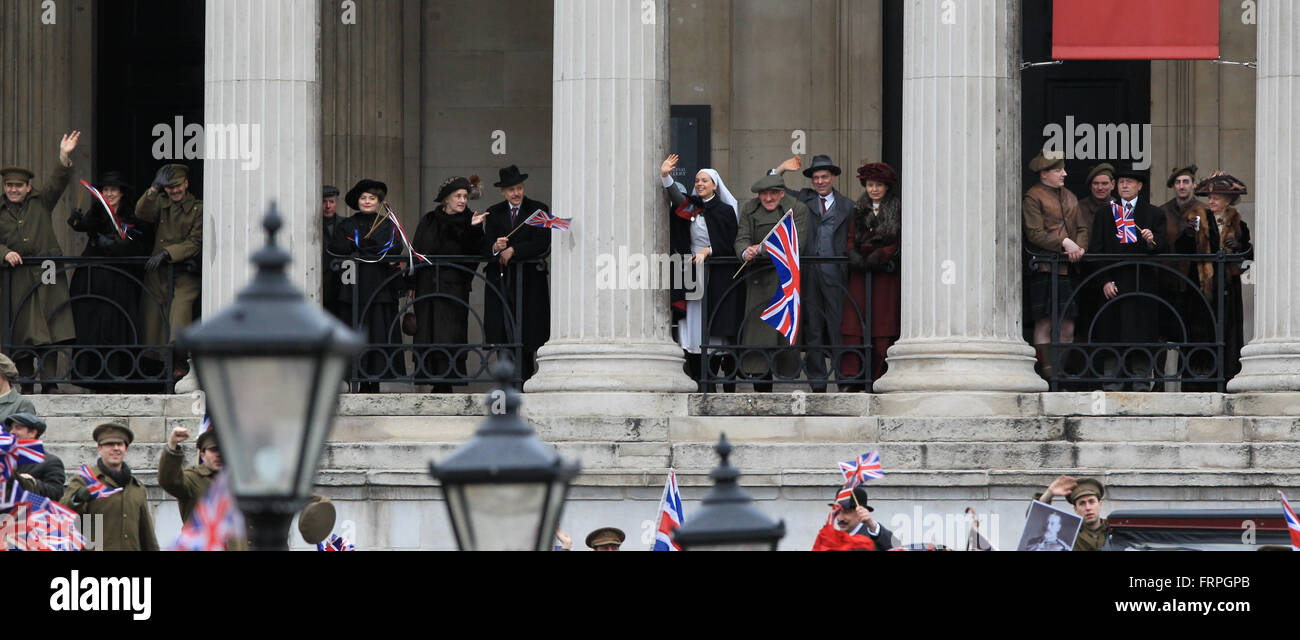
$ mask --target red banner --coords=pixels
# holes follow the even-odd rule
[[[1053,60],[1128,60],[1219,59],[1220,0],[1053,0]]]

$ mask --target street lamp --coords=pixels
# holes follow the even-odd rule
[[[252,527],[250,545],[255,550],[288,550],[287,537],[290,520],[314,487],[321,452],[335,415],[341,379],[362,344],[361,337],[306,299],[284,273],[291,256],[275,244],[282,222],[274,202],[263,222],[268,243],[251,258],[258,272],[232,304],[183,333],[177,341],[178,348],[190,351],[209,411],[218,430],[232,493]]]
[[[440,481],[458,546],[462,550],[546,550],[555,533],[571,481],[577,474],[581,465],[563,461],[554,449],[536,437],[532,429],[517,415],[521,400],[513,385],[514,368],[507,358],[494,364],[492,372],[498,386],[487,398],[490,415],[473,437],[440,464],[430,464],[430,474]]]
[[[785,535],[784,521],[775,522],[758,510],[748,495],[738,484],[739,470],[729,464],[728,458],[733,449],[723,433],[719,442],[714,448],[722,461],[710,474],[716,483],[703,500],[701,508],[678,529],[673,534],[673,538],[684,550],[719,551],[775,551],[779,542]]]

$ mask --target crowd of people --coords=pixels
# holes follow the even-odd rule
[[[1216,390],[1220,370],[1224,381],[1240,372],[1240,352],[1243,345],[1242,272],[1252,251],[1249,229],[1235,205],[1248,190],[1241,180],[1219,171],[1198,182],[1196,164],[1174,168],[1166,183],[1175,196],[1157,208],[1142,196],[1149,179],[1145,171],[1103,163],[1093,166],[1087,177],[1089,192],[1082,201],[1065,186],[1065,159],[1038,154],[1028,167],[1040,180],[1028,189],[1023,200],[1024,241],[1031,256],[1026,258],[1026,307],[1041,374],[1050,379],[1066,370],[1075,376],[1102,379],[1107,390],[1153,390],[1155,378],[1196,378],[1181,385],[1182,391]],[[1219,362],[1211,349],[1190,347],[1189,343],[1212,345],[1217,343],[1218,297],[1223,296],[1222,330],[1223,360]],[[1089,343],[1105,348],[1100,357],[1085,357],[1063,345]],[[1162,254],[1199,255],[1200,259],[1162,260],[1140,258]],[[1106,259],[1083,260],[1088,253],[1106,255]],[[1054,260],[1034,259],[1033,254],[1057,256]],[[1208,259],[1221,253],[1232,260]],[[1057,336],[1052,340],[1054,319]]]

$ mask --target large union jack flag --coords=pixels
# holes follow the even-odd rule
[[[16,471],[17,466],[27,464],[40,464],[45,458],[43,444],[40,440],[22,440],[12,433],[5,431],[0,426],[0,485],[12,479]],[[4,500],[4,494],[0,490],[0,501]]]
[[[551,229],[570,230],[571,219],[561,218],[557,217],[550,213],[540,209],[525,220],[525,224],[534,227]]]
[[[225,551],[228,538],[243,538],[245,534],[245,526],[242,514],[237,507],[229,490],[225,472],[218,474],[205,495],[196,505],[190,519],[185,525],[173,549],[181,551]]]
[[[672,539],[673,531],[681,527],[684,521],[684,513],[675,471],[670,469],[663,496],[660,503],[657,532],[651,551],[681,551],[680,547]]]
[[[884,477],[883,468],[880,462],[878,451],[872,451],[851,461],[838,463],[839,469],[845,480],[845,487],[849,490],[871,479],[880,479]]]
[[[77,513],[42,495],[28,492],[18,486],[14,488],[13,507],[8,516],[21,523],[21,529],[4,537],[5,548],[12,550],[41,551],[76,551],[85,548],[85,539],[76,527]]]
[[[1137,226],[1131,211],[1127,211],[1121,204],[1112,202],[1112,209],[1117,230],[1116,237],[1123,244],[1137,243],[1138,239]]]
[[[800,294],[800,268],[799,243],[792,210],[788,210],[785,215],[765,239],[763,243],[777,271],[779,282],[779,286],[771,302],[761,315],[762,319],[787,338],[790,345],[796,344],[799,326],[801,301]]]
[[[1293,551],[1300,551],[1300,518],[1297,518],[1296,512],[1292,508],[1284,494],[1279,491],[1283,505],[1284,517],[1288,525]]]

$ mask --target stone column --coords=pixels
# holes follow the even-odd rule
[[[319,58],[320,15],[317,0],[219,0],[206,3],[205,100],[205,203],[202,307],[207,317],[231,301],[253,273],[248,257],[266,242],[261,222],[271,202],[276,202],[285,224],[277,240],[292,254],[291,279],[309,296],[320,288],[320,234],[321,148]]]
[[[889,371],[875,386],[879,392],[926,391],[987,391],[1030,392],[1047,390],[1047,383],[1034,373],[1034,350],[1023,340],[1021,316],[1021,256],[1020,75],[1020,1],[971,0],[950,5],[922,0],[909,0],[905,11],[903,192],[902,339],[889,351]]]
[[[555,0],[553,147],[554,182],[553,208],[557,216],[573,218],[572,232],[553,231],[550,341],[539,352],[539,372],[525,385],[528,392],[593,391],[689,392],[695,387],[683,371],[682,351],[670,340],[668,290],[603,286],[598,276],[598,262],[644,259],[667,252],[668,219],[657,171],[666,153],[668,116],[667,2],[644,3],[640,0]]]
[[[1227,391],[1300,391],[1300,282],[1294,276],[1297,261],[1292,246],[1294,234],[1300,231],[1300,225],[1289,212],[1300,192],[1300,186],[1294,183],[1295,172],[1300,170],[1300,149],[1293,144],[1300,130],[1293,114],[1300,97],[1300,7],[1291,2],[1259,3],[1256,94],[1256,182],[1253,186],[1256,202],[1256,222],[1251,234],[1255,253],[1254,273],[1255,287],[1254,339],[1241,350],[1242,371],[1227,384]]]

